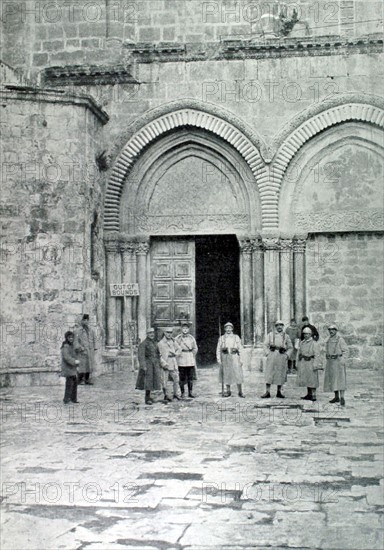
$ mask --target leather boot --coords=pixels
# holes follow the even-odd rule
[[[188,396],[191,398],[193,398],[196,397],[192,394],[193,384],[192,382],[188,382]]]
[[[328,402],[331,403],[339,403],[340,401],[339,397],[339,393],[338,391],[334,391],[335,395],[333,399]]]

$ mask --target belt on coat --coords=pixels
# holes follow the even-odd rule
[[[315,358],[314,354],[313,356],[309,356],[299,355],[299,360],[309,361]]]
[[[187,353],[189,353],[193,351],[191,350],[184,350],[183,348],[182,352]]]
[[[228,351],[228,349],[223,349],[221,350],[223,354],[227,354],[231,353],[231,354],[235,355],[239,354],[239,351],[237,350],[231,350],[231,352]]]
[[[329,359],[337,359],[343,355],[328,355],[327,353],[326,358]]]

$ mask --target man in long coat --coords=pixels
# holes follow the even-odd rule
[[[173,327],[168,327],[164,329],[163,338],[159,341],[158,346],[160,353],[160,360],[162,368],[162,383],[164,395],[164,399],[167,401],[173,401],[167,394],[167,385],[168,381],[171,381],[173,385],[173,399],[180,400],[179,374],[177,360],[178,356],[182,353],[179,345],[173,337]]]
[[[198,349],[195,338],[189,333],[189,323],[184,322],[181,327],[181,332],[175,339],[176,343],[181,347],[181,353],[177,358],[180,381],[181,397],[183,397],[185,393],[185,384],[187,381],[188,391],[188,395],[191,399],[195,397],[192,392],[193,388],[193,380],[197,380],[196,356]]]
[[[227,322],[224,326],[224,335],[220,336],[218,342],[216,352],[217,362],[220,366],[219,377],[223,387],[224,383],[226,386],[226,391],[223,395],[223,397],[231,397],[231,384],[237,384],[239,398],[245,398],[242,389],[244,378],[242,367],[242,345],[240,337],[234,333],[234,326],[231,322]]]
[[[298,387],[307,387],[307,394],[300,399],[316,401],[316,390],[319,386],[319,371],[322,367],[319,343],[314,340],[312,336],[312,330],[308,327],[303,328],[304,340],[298,342],[297,380],[296,381]]]
[[[270,388],[272,384],[277,384],[277,398],[285,398],[281,391],[282,386],[287,380],[288,357],[290,357],[293,347],[289,336],[283,331],[284,325],[283,321],[277,320],[273,331],[268,334],[265,340],[264,347],[264,351],[267,358],[265,371],[266,391],[261,397],[264,398],[270,398]]]
[[[82,318],[81,325],[75,332],[74,348],[78,355],[79,362],[78,371],[78,383],[81,384],[84,378],[86,385],[92,385],[90,379],[90,375],[94,368],[96,345],[96,339],[95,334],[89,325],[89,314],[84,314]]]
[[[152,327],[147,329],[147,337],[138,347],[138,351],[139,371],[136,384],[136,389],[145,390],[145,403],[149,405],[153,405],[153,401],[151,398],[151,391],[156,391],[161,390],[161,373],[160,354],[155,337],[155,331]]]
[[[327,359],[324,377],[324,391],[329,392],[333,391],[335,394],[334,398],[329,403],[340,403],[341,407],[345,405],[345,400],[344,396],[346,388],[346,371],[345,360],[348,352],[348,348],[343,338],[337,334],[338,330],[337,326],[332,324],[328,327],[329,337],[326,342],[326,359]]]

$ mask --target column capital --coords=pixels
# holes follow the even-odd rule
[[[149,251],[150,247],[150,246],[148,242],[137,242],[135,248],[137,256],[138,255],[147,255]]]
[[[247,255],[251,255],[254,248],[254,244],[255,240],[254,238],[248,238],[244,237],[239,239],[239,246],[241,253]]]
[[[115,238],[110,238],[104,242],[105,248],[108,253],[116,253],[120,252],[120,245],[119,241],[117,237],[113,237]]]
[[[135,255],[136,253],[136,243],[131,241],[120,240],[119,243],[120,247],[120,251],[123,253],[127,253],[131,255]]]
[[[293,251],[296,253],[304,253],[306,248],[307,240],[306,238],[295,238],[293,241]]]
[[[279,242],[279,246],[281,251],[287,251],[292,249],[293,247],[293,240],[291,237],[290,239],[286,238],[281,238]]]
[[[279,237],[263,237],[262,241],[264,249],[267,250],[279,250],[280,246],[280,241]]]

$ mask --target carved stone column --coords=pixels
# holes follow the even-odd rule
[[[254,330],[254,345],[259,348],[263,343],[265,335],[265,314],[264,281],[264,251],[262,241],[256,239],[253,245],[253,255],[252,259],[253,265],[253,297],[254,313],[253,317],[254,323],[253,322]]]
[[[292,245],[293,247],[292,239],[284,239],[286,238],[280,240],[280,316],[285,323],[288,324],[291,318],[292,314],[291,291],[291,267],[293,259],[292,252]]]
[[[120,243],[120,247],[122,258],[122,283],[136,283],[136,269],[132,269],[136,261],[136,243],[128,241],[123,241]],[[126,297],[123,302],[122,323],[123,331],[122,329],[123,347],[128,347],[130,344],[129,323],[134,319],[133,314],[133,303],[135,299],[134,297]]]
[[[253,239],[243,239],[239,241],[240,250],[241,288],[241,309],[243,333],[243,343],[246,345],[253,345],[253,339],[253,276],[252,261]]]
[[[263,237],[263,243],[265,251],[264,258],[264,275],[266,299],[267,323],[267,332],[269,332],[273,326],[275,321],[280,316],[279,297],[279,237]]]
[[[294,309],[297,322],[300,323],[302,317],[305,313],[306,309],[305,296],[305,258],[306,238],[296,238],[293,242],[294,273]]]
[[[147,255],[149,251],[149,242],[140,242],[136,244],[137,266],[137,279],[139,286],[139,291],[137,319],[138,325],[138,336],[142,342],[146,338],[147,318],[147,298],[148,294],[147,283]]]
[[[121,307],[120,298],[110,297],[110,284],[121,282],[121,259],[119,242],[117,238],[105,242],[106,256],[106,340],[106,347],[110,349],[118,349],[120,344],[121,326]]]

